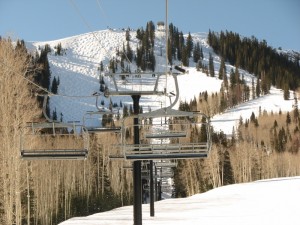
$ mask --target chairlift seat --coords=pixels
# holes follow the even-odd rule
[[[161,132],[159,133],[146,133],[145,136],[147,138],[160,139],[171,138],[175,138],[186,137],[187,135],[187,133],[185,132]]]
[[[158,168],[167,167],[169,168],[178,166],[177,165],[177,163],[175,162],[155,162],[155,166]]]
[[[50,122],[48,123],[30,123],[22,129],[21,135],[20,148],[20,155],[22,159],[32,160],[33,159],[45,159],[49,160],[62,159],[86,159],[88,154],[89,144],[89,139],[87,130],[81,125],[74,124],[68,123],[62,123]]]
[[[207,150],[208,146],[207,143],[189,143],[185,144],[169,144],[161,145],[163,144],[137,145],[127,145],[125,148],[125,159],[130,160],[142,160],[165,159],[182,159],[201,158],[205,158],[209,155]]]
[[[113,115],[113,112],[109,111],[98,111],[92,112],[94,111],[90,111],[86,112],[83,118],[83,124],[89,133],[95,133],[114,132],[120,132],[121,128],[122,127],[114,126],[115,125],[107,126],[102,126],[103,116],[104,115]]]
[[[121,127],[87,127],[87,131],[90,133],[97,133],[112,132],[119,132],[121,131]]]
[[[138,119],[138,124],[128,123],[124,122],[128,117],[123,120],[122,133],[122,146],[125,159],[130,160],[143,160],[166,159],[180,159],[203,158],[208,156],[211,146],[210,125],[209,118],[204,114],[197,112],[189,112],[176,110],[167,108],[163,108],[152,112],[140,114],[134,117]],[[138,126],[140,134],[143,134],[144,139],[140,140],[140,144],[133,144],[127,143],[126,136],[126,129],[132,129],[136,126]],[[200,142],[190,142],[191,132],[192,132],[191,127],[196,127],[200,133],[200,128],[205,128],[205,141]],[[162,124],[162,121],[169,121],[165,124]],[[177,138],[175,143],[171,140]],[[151,123],[149,123],[149,119],[151,119]],[[204,122],[203,118],[204,117],[206,122]],[[196,137],[194,133],[194,139]]]

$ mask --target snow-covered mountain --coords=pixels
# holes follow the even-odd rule
[[[71,121],[82,121],[85,113],[88,111],[96,111],[96,99],[93,93],[98,92],[100,87],[99,80],[99,68],[101,60],[107,72],[108,70],[109,61],[114,57],[116,57],[117,49],[121,50],[126,41],[125,31],[116,31],[110,29],[84,34],[63,39],[46,42],[37,42],[27,43],[27,47],[32,51],[37,51],[46,44],[51,45],[52,51],[48,56],[52,74],[51,79],[55,77],[60,79],[60,84],[58,90],[58,95],[51,96],[50,101],[50,105],[51,111],[56,111],[59,120],[62,117],[64,122]],[[247,102],[240,105],[212,118],[213,126],[216,131],[222,130],[227,134],[231,134],[233,126],[236,125],[241,115],[245,118],[249,118],[252,112],[257,114],[260,108],[263,110],[278,112],[281,108],[282,111],[290,111],[294,100],[284,101],[282,91],[272,87],[270,94]],[[213,78],[208,76],[204,73],[197,71],[193,62],[191,62],[187,73],[178,77],[179,89],[179,100],[188,101],[201,93],[205,91],[212,93],[219,92],[222,81],[217,78]],[[156,55],[156,71],[161,72],[166,71],[165,42],[164,32],[157,31],[156,35],[154,51]],[[207,33],[192,33],[194,43],[200,42],[204,55],[203,62],[208,64],[209,54],[210,52],[214,58],[214,66],[217,75],[220,64],[220,59],[209,46],[206,41]],[[169,104],[169,99],[165,97],[153,96],[143,96],[140,101],[140,106],[149,107],[155,109]],[[119,96],[108,98],[101,96],[99,101],[104,101],[104,106],[108,107],[110,100],[114,103],[132,104],[132,100],[130,96]],[[138,45],[135,31],[130,32],[131,37],[130,44],[133,51],[135,51]],[[254,76],[246,71],[240,70],[249,86]],[[55,55],[55,47],[60,43],[65,52],[63,55]],[[175,88],[173,82],[165,82],[166,87],[171,91]],[[130,64],[131,72],[137,69],[134,62]],[[226,64],[228,74],[233,66]],[[109,88],[112,85],[111,81],[107,80]]]

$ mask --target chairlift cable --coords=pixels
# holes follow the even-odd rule
[[[82,14],[81,14],[79,9],[73,0],[69,0],[72,5],[75,9],[80,18],[88,29],[92,34],[95,39],[100,43],[101,43],[101,42],[98,37],[97,37],[95,33],[96,33],[89,24]],[[130,61],[125,53],[123,53],[129,63],[130,65],[131,63],[131,61]],[[104,51],[108,54],[106,55],[110,55],[108,51],[103,47]],[[99,6],[99,1],[98,4]]]
[[[167,87],[168,81],[167,83],[168,77],[167,79],[168,69],[168,23],[167,25],[168,21],[168,0],[166,0],[166,16],[165,21],[166,19],[165,24],[166,22],[165,27],[165,40],[166,38],[165,42],[166,41],[165,45],[166,47],[165,46],[166,52],[166,83],[165,90],[167,94]],[[166,98],[167,98],[165,94],[165,106],[166,104]]]
[[[106,18],[108,18],[106,14],[105,13],[105,12],[101,6],[100,1],[101,0],[96,0],[98,7],[100,11],[103,15],[103,16],[106,21],[107,26],[109,27],[108,19]]]

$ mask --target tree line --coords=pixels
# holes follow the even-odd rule
[[[89,158],[84,161],[41,161],[37,160],[31,161],[22,160],[20,154],[21,136],[25,135],[23,128],[30,122],[42,122],[41,102],[36,98],[36,94],[44,94],[44,90],[40,89],[27,80],[35,82],[49,91],[50,75],[45,50],[35,56],[30,55],[21,41],[15,45],[8,39],[1,38],[0,43],[0,88],[1,92],[0,99],[0,153],[1,157],[0,178],[0,224],[7,225],[45,224],[46,225],[57,224],[73,216],[86,215],[132,203],[132,179],[130,171],[122,170],[123,162],[113,162],[108,160],[108,155],[118,151],[117,149],[110,149],[111,143],[116,143],[118,137],[113,134],[91,135],[89,145]],[[51,145],[44,138],[45,145]],[[39,58],[44,57],[45,62]]]
[[[222,57],[226,61],[238,68],[242,68],[255,75],[259,79],[264,79],[267,86],[274,86],[281,89],[285,89],[296,90],[299,85],[300,73],[299,56],[295,54],[293,57],[279,50],[273,49],[272,47],[268,46],[266,40],[258,41],[258,39],[253,36],[250,38],[242,37],[238,34],[231,31],[221,31],[220,33],[214,32],[209,30],[208,37],[208,44],[213,48],[214,52]]]
[[[300,157],[299,153],[300,147],[299,114],[297,97],[295,92],[294,97],[295,104],[294,109],[290,112],[283,112],[280,110],[277,112],[268,112],[264,109],[260,108],[259,113],[257,117],[253,112],[249,118],[240,118],[239,124],[237,128],[233,128],[230,137],[221,131],[212,131],[212,137],[213,145],[209,157],[205,159],[195,160],[179,160],[178,165],[174,170],[174,197],[184,197],[209,190],[221,186],[231,184],[254,181],[260,179],[265,179],[277,177],[296,176],[300,175],[300,168],[299,163]],[[215,106],[219,101],[215,93],[213,98],[202,92],[198,99],[195,98],[189,102],[182,102],[179,109],[188,111],[201,110],[205,113],[205,109],[209,112],[214,112]]]

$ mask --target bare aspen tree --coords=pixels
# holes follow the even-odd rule
[[[1,205],[6,209],[1,211],[4,213],[0,217],[0,224],[22,224],[22,219],[28,217],[29,215],[23,212],[21,200],[23,194],[27,195],[28,193],[26,183],[26,164],[20,160],[20,135],[21,129],[27,121],[30,121],[32,117],[36,115],[37,110],[37,106],[30,93],[28,83],[24,80],[30,74],[31,63],[24,48],[15,48],[12,44],[10,40],[2,39],[0,41],[0,89],[1,93],[0,98],[0,134],[1,132],[0,141],[1,160],[2,162],[0,180],[2,186],[1,191]]]

